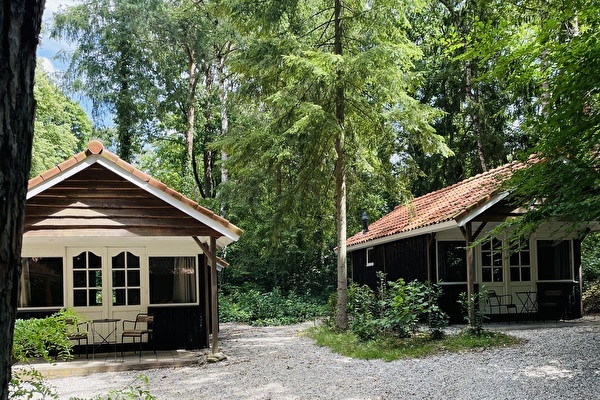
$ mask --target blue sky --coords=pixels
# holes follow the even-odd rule
[[[63,71],[67,68],[67,64],[55,59],[57,53],[61,50],[67,51],[74,48],[67,43],[49,39],[49,32],[52,21],[52,16],[61,6],[65,7],[76,3],[76,0],[47,0],[43,16],[43,20],[44,22],[40,46],[39,45],[37,53],[38,57],[42,62],[46,70],[51,73],[59,71]]]

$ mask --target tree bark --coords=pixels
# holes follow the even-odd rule
[[[346,261],[347,257],[346,238],[347,234],[346,213],[346,191],[345,156],[345,128],[344,124],[345,114],[345,97],[344,88],[342,80],[342,72],[338,71],[335,100],[335,109],[338,128],[335,143],[335,147],[337,156],[335,168],[336,192],[337,246],[338,250],[337,259],[337,273],[338,277],[337,284],[337,307],[336,324],[339,329],[348,329],[347,303],[347,265]],[[341,0],[335,0],[334,11],[334,22],[335,26],[334,41],[334,50],[336,55],[343,55],[342,36],[342,7]]]
[[[33,137],[35,102],[33,94],[36,52],[45,0],[5,0],[0,6],[0,97],[0,237],[0,399],[8,399],[8,388],[11,376],[11,357],[21,269],[22,232],[29,171],[31,162],[31,149]]]

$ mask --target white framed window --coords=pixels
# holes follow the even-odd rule
[[[510,269],[510,280],[513,282],[527,282],[531,281],[531,253],[528,240],[523,240],[519,245],[518,249],[511,250],[509,259]]]
[[[374,266],[374,248],[372,247],[370,247],[366,249],[366,265],[367,267],[371,267]]]
[[[63,307],[64,303],[63,284],[64,280],[63,271],[63,257],[29,257],[23,259],[22,265],[21,286],[18,308],[26,308]]]
[[[481,246],[482,282],[503,282],[503,266],[502,243],[499,239],[494,238],[484,242]]]
[[[150,304],[166,304],[197,303],[197,292],[196,257],[192,256],[149,256],[150,292]]]

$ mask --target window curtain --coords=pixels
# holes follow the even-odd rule
[[[174,275],[173,298],[174,302],[181,303],[190,303],[195,302],[196,289],[195,268],[195,259],[192,257],[174,257]]]

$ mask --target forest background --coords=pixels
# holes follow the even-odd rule
[[[360,230],[363,211],[372,222],[404,202],[513,160],[524,159],[535,152],[550,161],[513,181],[518,202],[546,198],[546,204],[519,222],[525,232],[543,220],[559,216],[573,223],[600,219],[598,157],[600,138],[600,78],[599,3],[585,0],[436,1],[244,0],[201,1],[187,0],[84,0],[58,10],[47,30],[52,37],[72,43],[72,50],[57,54],[69,66],[65,73],[52,74],[38,68],[35,91],[37,106],[31,176],[38,173],[82,150],[91,138],[99,138],[118,155],[178,191],[226,217],[245,231],[238,243],[224,250],[222,256],[232,265],[220,277],[224,295],[232,299],[248,292],[259,298],[286,298],[298,303],[321,303],[339,287],[340,265],[346,265],[334,251],[348,235]],[[585,288],[600,295],[600,242],[598,235],[590,233],[584,241]],[[84,99],[92,119],[73,99]],[[113,121],[105,125],[107,113]]]

